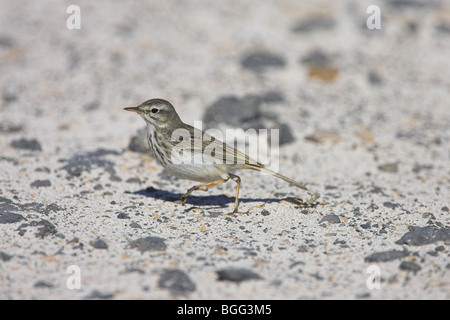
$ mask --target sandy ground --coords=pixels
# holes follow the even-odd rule
[[[449,210],[450,140],[450,4],[445,1],[377,1],[381,11],[381,29],[368,29],[366,8],[372,3],[361,1],[158,1],[77,1],[81,14],[81,30],[71,30],[66,27],[68,1],[0,1],[0,23],[0,299],[304,299],[450,299],[450,214]],[[128,148],[131,140],[144,125],[142,118],[121,109],[155,97],[170,99],[186,123],[210,119],[204,115],[224,110],[223,128],[271,125],[284,133],[279,150],[280,172],[301,182],[322,197],[309,207],[294,200],[308,195],[276,178],[242,171],[241,209],[250,213],[228,216],[233,206],[234,181],[204,193],[196,192],[183,207],[178,199],[194,182],[171,178],[150,156]],[[249,119],[240,119],[238,114],[253,110]]]

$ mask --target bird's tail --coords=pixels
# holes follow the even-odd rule
[[[287,182],[301,189],[308,191],[307,187],[289,178],[269,169],[258,163],[259,164],[246,164],[246,168],[255,170],[263,172],[270,174]]]

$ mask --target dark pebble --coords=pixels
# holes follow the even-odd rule
[[[138,239],[139,240],[130,241],[129,244],[131,248],[135,248],[139,250],[142,253],[146,251],[163,251],[166,249],[166,245],[163,238],[149,236],[149,237]]]
[[[395,203],[389,202],[385,202],[384,201],[383,206],[391,209],[396,209],[394,208],[400,207],[400,205]]]
[[[225,269],[222,269],[218,271],[217,270],[218,280],[221,281],[228,281],[235,282],[239,283],[243,281],[254,280],[259,280],[263,279],[261,276],[250,270],[242,268],[229,268]]]
[[[90,241],[90,245],[97,249],[108,249],[108,245],[105,243],[106,242],[100,239],[98,239],[94,241]]]
[[[26,231],[26,228],[30,226],[33,227],[38,227],[38,232],[34,235],[38,238],[42,239],[49,235],[52,235],[57,233],[56,227],[53,224],[46,220],[42,219],[43,220],[36,221],[32,221],[29,223],[25,223],[20,225],[17,230],[18,230],[20,235],[24,235]]]
[[[128,150],[135,152],[152,155],[150,154],[152,154],[149,148],[149,147],[147,139],[147,132],[145,127],[143,128],[138,130],[134,136],[132,136],[128,145]]]
[[[13,213],[11,212],[0,212],[0,224],[7,224],[19,222],[22,220],[26,220],[25,219],[22,215]]]
[[[50,187],[51,186],[51,182],[47,179],[45,180],[37,180],[31,183],[30,186],[34,188],[46,187]]]
[[[319,222],[319,224],[323,222],[329,222],[327,223],[334,224],[342,222],[340,220],[340,219],[337,215],[333,214],[331,214],[324,216]]]
[[[43,280],[37,282],[32,286],[35,288],[53,288],[54,286],[54,285],[47,281]]]
[[[129,215],[125,213],[122,212],[118,214],[117,217],[119,219],[130,219]]]
[[[320,50],[314,50],[301,59],[301,62],[306,65],[311,66],[325,66],[330,65],[331,61],[330,57],[322,51]]]
[[[399,267],[401,270],[408,271],[416,272],[422,269],[421,268],[417,263],[409,261],[402,261]]]
[[[450,228],[439,228],[435,226],[426,226],[424,227],[413,227],[411,231],[409,231],[403,235],[401,239],[395,242],[400,245],[404,244],[408,245],[419,246],[434,243],[438,241],[450,241]]]
[[[388,164],[383,164],[378,166],[378,170],[384,172],[393,173],[397,173],[398,171],[398,163],[386,163]]]
[[[410,252],[405,250],[401,251],[395,250],[389,250],[391,251],[387,251],[374,253],[364,258],[364,261],[369,263],[378,262],[386,262],[395,260],[400,259],[406,257],[410,255]]]
[[[161,275],[158,281],[158,286],[161,288],[168,289],[171,293],[176,295],[183,294],[194,291],[196,287],[194,283],[185,272],[177,269],[171,270],[165,270]]]
[[[293,32],[298,33],[307,33],[322,30],[327,30],[331,29],[335,26],[335,22],[331,18],[325,17],[309,17],[305,19],[298,22],[297,23],[292,29]]]
[[[33,151],[42,151],[41,144],[35,139],[30,139],[20,138],[22,139],[14,140],[12,141],[10,145],[15,148],[18,149],[28,150]]]
[[[0,251],[0,261],[7,262],[11,260],[13,256],[9,255],[2,251]]]
[[[370,221],[364,224],[359,225],[364,229],[371,229],[371,225]]]
[[[285,66],[285,62],[284,58],[276,54],[269,53],[265,52],[255,52],[246,55],[242,58],[241,62],[241,66],[246,69],[249,69],[253,71],[258,72],[263,71],[269,68],[280,68]]]

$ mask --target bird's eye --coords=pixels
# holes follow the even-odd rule
[[[151,112],[154,114],[156,114],[159,110],[157,108],[153,108],[152,110],[151,108]]]

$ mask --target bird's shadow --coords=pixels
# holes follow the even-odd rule
[[[228,197],[224,195],[207,195],[205,192],[205,196],[201,196],[190,194],[187,199],[186,204],[190,204],[195,207],[187,207],[185,211],[189,211],[196,207],[205,206],[211,206],[221,208],[227,207],[230,203],[234,203],[235,199],[234,197]],[[154,188],[153,186],[133,192],[126,191],[129,193],[155,199],[173,202],[182,204],[181,200],[182,194]],[[304,207],[314,207],[318,204],[307,205],[303,203],[296,198],[289,197],[280,199],[276,198],[240,198],[239,203],[260,202],[267,203],[278,202],[284,200],[296,205],[304,205]],[[204,191],[195,191],[199,193]]]

